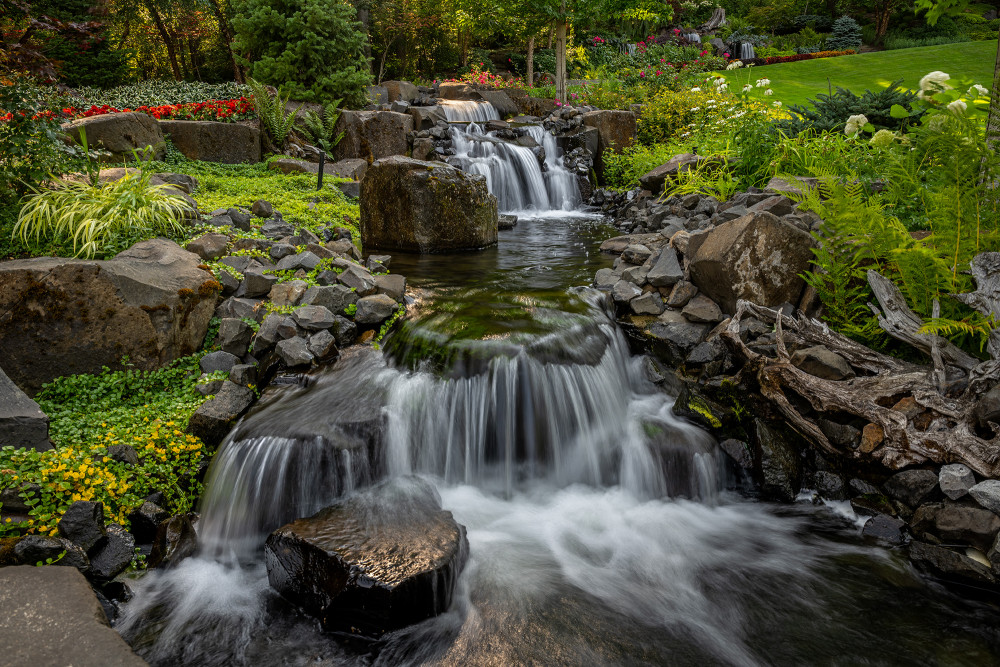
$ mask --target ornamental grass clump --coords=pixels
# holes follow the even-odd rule
[[[56,182],[51,189],[38,192],[30,197],[20,213],[12,235],[25,243],[47,240],[70,243],[76,256],[92,257],[118,237],[127,237],[137,239],[180,233],[184,229],[180,219],[191,209],[189,203],[181,197],[171,193],[171,186],[165,184],[155,185],[151,183],[152,174],[144,172],[128,174],[119,180],[100,185],[72,182]]]

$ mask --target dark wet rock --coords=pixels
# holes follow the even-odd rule
[[[399,306],[395,300],[384,294],[377,294],[359,299],[357,303],[357,310],[354,318],[357,323],[362,324],[377,324],[391,317]]]
[[[0,368],[0,443],[18,448],[27,448],[42,451],[53,449],[48,436],[48,416],[43,413],[37,403],[26,395]]]
[[[88,552],[101,540],[105,537],[104,507],[102,502],[76,501],[67,508],[57,527],[60,535],[66,539],[81,547],[84,551]]]
[[[649,326],[646,332],[647,337],[651,340],[658,353],[668,362],[680,364],[686,359],[688,353],[700,343],[708,332],[708,325],[691,323],[680,318],[681,321],[664,320],[662,315],[661,318]],[[666,311],[665,315],[672,311]],[[679,313],[675,313],[679,317]]]
[[[256,385],[258,377],[256,364],[238,364],[230,370],[229,380],[235,384],[242,386]]]
[[[253,298],[267,296],[278,280],[277,276],[266,273],[262,270],[258,269],[250,269],[244,273],[244,277],[241,286],[242,296]]]
[[[691,299],[682,311],[683,316],[691,322],[714,324],[723,320],[723,313],[717,304],[709,298],[700,294]]]
[[[765,212],[751,214],[720,225],[709,231],[691,255],[690,269],[691,281],[706,295],[718,303],[726,313],[734,313],[737,299],[743,299],[765,306],[774,306],[787,302],[798,303],[805,284],[801,276],[812,264],[815,241],[809,234]]]
[[[329,331],[323,330],[311,335],[308,341],[308,346],[309,350],[317,360],[324,360],[336,356],[338,351],[335,338]]]
[[[19,566],[0,568],[0,606],[3,610],[3,618],[0,622],[0,644],[3,648],[3,664],[44,667],[72,665],[76,667],[144,667],[147,663],[136,656],[117,632],[110,627],[105,613],[91,586],[83,576],[72,568]]]
[[[847,491],[843,479],[834,472],[819,470],[813,476],[817,492],[823,497],[830,500],[847,500]]]
[[[877,514],[868,520],[863,527],[862,536],[873,539],[879,542],[893,546],[903,544],[906,538],[905,533],[905,528],[906,524],[898,518],[884,514]]]
[[[334,148],[332,156],[334,160],[358,159],[371,160],[403,155],[408,151],[407,134],[414,129],[414,118],[410,114],[398,113],[390,111],[360,111],[346,110],[341,113],[337,121],[334,132],[338,134],[343,131],[344,135]],[[372,174],[370,166],[364,177],[366,179]]]
[[[652,252],[647,246],[640,244],[632,244],[625,248],[622,254],[622,259],[630,264],[641,265],[652,256]]]
[[[616,303],[627,303],[642,294],[641,289],[634,284],[625,280],[619,280],[612,288],[612,297]]]
[[[746,442],[735,439],[727,439],[720,442],[720,446],[739,466],[745,470],[752,470],[753,466],[753,455],[750,447]]]
[[[209,381],[206,377],[202,377],[196,387],[197,391],[204,396],[208,396],[216,394],[221,388],[224,381],[219,379]]]
[[[223,351],[216,351],[206,355],[200,360],[199,365],[203,373],[211,373],[219,371],[228,373],[231,368],[240,361],[238,357],[231,353]]]
[[[963,464],[949,464],[942,466],[939,472],[939,485],[945,496],[952,500],[956,500],[968,494],[970,489],[976,484],[975,477],[971,469],[967,466]]]
[[[120,444],[107,446],[107,454],[109,458],[115,461],[132,465],[139,465],[139,460],[138,455],[135,449],[131,445]]]
[[[784,428],[756,419],[755,430],[761,452],[760,463],[760,477],[759,481],[762,497],[785,502],[792,502],[800,490],[801,480],[801,464],[798,446],[792,441],[798,438]]]
[[[658,257],[646,276],[646,280],[652,285],[656,287],[668,287],[676,284],[683,279],[684,273],[678,260],[677,255],[673,248],[667,246],[662,249]]]
[[[107,536],[92,554],[90,576],[100,581],[109,581],[128,568],[135,554],[135,537],[118,524],[110,524],[107,529]]]
[[[1000,529],[1000,517],[968,501],[959,502],[947,500],[941,503],[927,503],[917,508],[910,522],[914,533],[922,536],[931,535],[948,542],[958,542],[974,546],[985,552],[990,549]]]
[[[508,230],[513,229],[517,225],[518,217],[514,215],[504,214],[498,215],[498,230]]]
[[[889,478],[884,485],[885,492],[892,498],[900,501],[912,508],[918,506],[934,492],[938,485],[938,475],[931,470],[907,470],[896,474]]]
[[[301,333],[301,329],[297,324],[292,316],[284,316],[280,321],[278,325],[277,332],[279,339],[282,340],[293,338],[297,336]]]
[[[436,252],[477,249],[493,245],[497,242],[498,218],[496,198],[488,192],[485,177],[466,173],[440,162],[420,161],[398,156],[376,161],[369,169],[362,183],[361,200],[361,234],[365,249],[380,248],[419,252]]]
[[[859,429],[849,425],[844,425],[830,420],[819,418],[816,422],[820,429],[829,440],[835,445],[841,448],[854,448],[857,444],[860,438],[861,433]],[[878,491],[873,487],[872,493]]]
[[[406,278],[400,274],[374,275],[375,284],[377,293],[386,295],[400,303],[403,301],[406,289]]]
[[[216,447],[225,437],[235,422],[250,406],[255,398],[253,392],[247,387],[238,385],[227,380],[214,398],[202,404],[191,417],[188,424],[188,432],[198,437],[210,448]]]
[[[881,492],[879,488],[859,478],[853,478],[849,480],[849,486],[852,492],[859,494],[880,494]]]
[[[374,276],[361,266],[350,263],[340,275],[338,280],[343,285],[355,291],[359,297],[367,296],[375,293],[377,288]]]
[[[631,300],[630,305],[633,312],[640,315],[659,315],[664,311],[665,307],[661,296],[655,292],[647,292]]]
[[[621,274],[616,272],[610,268],[602,268],[596,272],[594,286],[599,289],[603,289],[608,290],[612,288],[617,281],[621,279]]]
[[[823,379],[838,381],[853,378],[856,374],[844,358],[823,346],[814,346],[795,351],[791,357],[791,363],[805,372]]]
[[[910,544],[909,555],[914,564],[925,571],[948,580],[992,585],[996,583],[996,579],[989,568],[965,555],[946,548],[915,541]]]
[[[666,302],[669,307],[674,308],[684,308],[698,293],[698,288],[688,281],[683,280],[679,280],[673,287]]]
[[[205,260],[212,260],[224,256],[229,243],[229,237],[223,234],[208,233],[194,240],[187,244],[186,249],[191,252],[195,253]]]
[[[648,172],[639,178],[639,182],[642,188],[656,194],[662,191],[666,180],[671,179],[681,172],[686,171],[698,165],[705,158],[692,154],[678,154],[665,163]]]
[[[266,219],[272,217],[274,213],[273,206],[265,200],[256,200],[251,207],[251,212],[257,217]]]
[[[345,348],[352,345],[357,336],[357,327],[355,323],[349,319],[338,314],[334,319],[334,323],[331,328],[331,330],[337,342],[338,347]]]
[[[977,424],[980,428],[987,429],[990,423],[1000,424],[1000,385],[983,394],[977,401],[973,409],[973,416]]]
[[[188,515],[178,515],[165,520],[159,524],[147,563],[149,568],[164,568],[174,566],[184,559],[193,555],[197,550],[198,544],[196,531]]]
[[[307,343],[303,338],[293,337],[278,342],[276,346],[276,352],[286,366],[292,368],[311,364],[313,360],[313,355],[310,351]]]
[[[255,354],[262,353],[274,346],[281,338],[278,332],[279,327],[285,316],[279,313],[272,313],[266,317],[260,326],[254,338],[253,343]]]
[[[51,560],[54,565],[75,568],[84,573],[89,572],[89,559],[82,548],[66,539],[39,535],[29,535],[20,539],[14,546],[13,552],[16,562],[27,565],[45,565]]]
[[[215,311],[215,315],[221,318],[252,319],[256,320],[258,316],[258,306],[260,302],[253,299],[234,297],[230,297],[221,303]]]
[[[265,551],[269,583],[285,597],[320,619],[326,629],[377,636],[442,613],[449,607],[457,580],[467,558],[468,546],[464,528],[455,522],[450,512],[442,510],[435,491],[424,481],[407,478],[382,484],[325,509],[308,519],[301,519],[276,530],[267,540]]]
[[[223,352],[242,357],[247,351],[254,333],[250,325],[242,320],[233,318],[226,318],[221,321],[217,336],[216,343]],[[235,365],[229,366],[229,371]]]
[[[159,524],[170,516],[169,512],[159,505],[148,500],[130,513],[129,518],[132,533],[139,544],[150,544],[154,540]]]
[[[272,260],[278,262],[287,257],[295,255],[297,251],[296,247],[288,243],[276,243],[270,247],[268,253]]]
[[[303,281],[294,280],[275,284],[272,288],[268,297],[275,306],[289,306],[298,305],[306,292],[308,285]]]
[[[881,513],[886,513],[891,515],[895,515],[896,511],[889,499],[883,495],[874,492],[857,496],[851,499],[851,508],[860,516],[875,516]]]
[[[726,352],[725,346],[719,338],[716,337],[698,344],[687,356],[687,363],[700,366],[706,365],[723,358]]]
[[[295,271],[302,270],[307,272],[311,271],[317,267],[321,260],[315,253],[305,251],[297,254],[286,256],[279,261],[277,265],[277,269],[283,271]]]
[[[334,314],[341,313],[350,305],[357,303],[358,297],[356,292],[343,285],[333,285],[331,286],[324,286],[310,287],[301,299],[303,303],[325,307]]]
[[[969,493],[979,505],[997,514],[1000,514],[1000,480],[987,479],[970,488]]]
[[[309,331],[317,331],[327,329],[332,326],[334,314],[330,310],[323,306],[319,305],[306,305],[295,310],[292,316],[298,326]]]

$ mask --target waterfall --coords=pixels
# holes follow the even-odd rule
[[[533,149],[498,139],[495,132],[484,132],[480,123],[500,119],[496,109],[489,103],[467,102],[443,102],[442,106],[449,121],[453,123],[451,137],[455,154],[448,162],[465,171],[485,176],[490,192],[496,196],[501,211],[523,214],[574,210],[582,201],[575,174],[565,168],[555,137],[538,125],[526,126],[527,134],[544,152],[544,171]]]
[[[742,62],[756,57],[754,47],[752,43],[744,41],[739,44],[739,58]]]

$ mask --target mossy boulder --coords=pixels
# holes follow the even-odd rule
[[[361,184],[361,227],[362,243],[366,249],[384,249],[426,253],[478,249],[493,245],[497,242],[498,226],[497,200],[488,190],[485,178],[481,175],[468,174],[449,165],[395,156],[373,162]]]

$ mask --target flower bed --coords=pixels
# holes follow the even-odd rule
[[[821,58],[835,57],[847,55],[853,55],[858,52],[853,49],[848,49],[841,51],[824,51],[784,56],[775,56],[760,58],[747,59],[743,61],[744,65],[752,65],[757,66],[800,61]]]
[[[66,107],[59,112],[53,111],[43,111],[32,118],[57,118],[70,120],[108,114],[136,111],[146,113],[158,119],[167,120],[202,120],[222,122],[235,122],[257,118],[251,96],[227,100],[209,100],[204,102],[153,106],[140,105],[133,108],[117,108],[110,105],[92,105],[88,108]],[[8,121],[12,119],[12,113],[0,115],[0,121]]]

